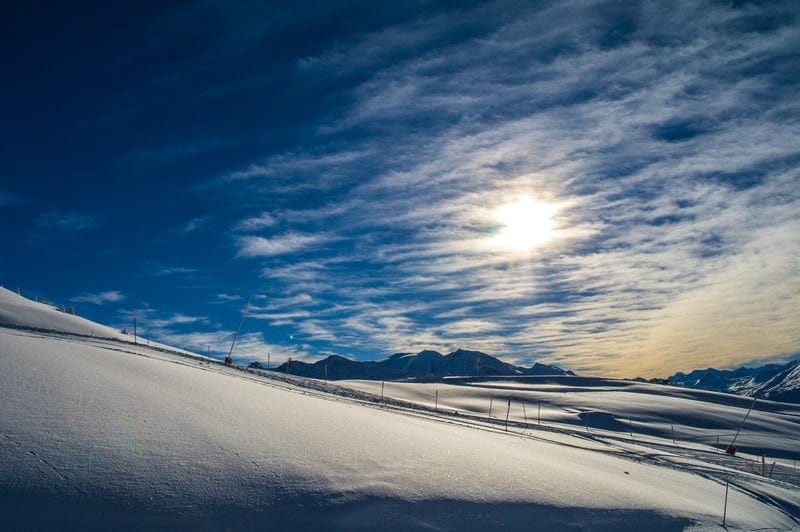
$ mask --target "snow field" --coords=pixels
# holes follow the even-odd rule
[[[515,527],[532,518],[553,524],[590,523],[601,516],[613,528],[635,523],[667,529],[714,525],[721,520],[723,485],[684,471],[635,462],[562,443],[544,442],[374,408],[253,377],[231,369],[157,353],[131,352],[0,329],[0,371],[5,399],[0,405],[0,490],[4,519],[19,519],[13,508],[25,508],[31,497],[50,498],[83,508],[74,525],[78,527],[88,515],[102,520],[112,506],[118,527],[132,526],[136,519],[157,516],[212,527],[221,520],[239,529],[254,526],[255,515],[287,528],[301,507],[306,522],[331,528],[395,522],[399,528],[428,526],[467,528],[491,515],[493,525]],[[768,526],[788,528],[793,523],[787,515],[739,491],[730,492],[728,523],[745,528]],[[430,517],[417,515],[409,522],[409,508],[426,508]],[[481,517],[468,510],[482,507]]]

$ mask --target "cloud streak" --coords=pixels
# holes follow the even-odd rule
[[[234,225],[239,232],[269,231],[269,236],[232,234],[237,257],[258,263],[265,291],[294,301],[285,307],[265,309],[260,316],[280,327],[295,330],[317,349],[365,357],[426,348],[477,347],[525,364],[534,360],[560,364],[580,372],[626,376],[663,374],[700,365],[725,366],[798,352],[800,344],[800,258],[799,109],[797,102],[797,8],[790,3],[736,8],[689,1],[676,10],[654,1],[623,4],[562,2],[542,7],[497,3],[368,32],[296,61],[296,73],[312,84],[322,77],[360,80],[348,88],[345,105],[331,109],[302,144],[225,173],[218,184],[231,195],[278,196],[282,205],[266,212],[259,202]],[[557,237],[528,252],[499,251],[490,241],[502,229],[493,215],[501,206],[530,196],[554,205]],[[436,40],[436,32],[453,36],[446,42]]]
[[[83,294],[70,298],[70,301],[77,303],[88,303],[96,305],[102,305],[110,303],[117,303],[126,299],[125,295],[119,291],[113,290],[115,291],[108,291],[96,293],[89,293]]]

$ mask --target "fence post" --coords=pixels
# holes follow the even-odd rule
[[[726,486],[724,503],[723,516],[723,521],[722,526],[725,527],[726,525],[727,502],[728,498],[728,493],[729,483],[726,479]]]
[[[522,400],[522,404],[524,419],[524,427],[523,432],[526,428],[527,430],[528,425],[526,412],[525,403],[524,399]]]

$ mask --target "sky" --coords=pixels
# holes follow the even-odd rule
[[[359,360],[376,360],[401,351],[477,349],[517,364],[550,363],[584,374],[631,377],[788,359],[800,353],[800,8],[797,2],[565,1],[545,2],[141,2],[21,3],[6,7],[0,25],[2,119],[0,123],[0,285],[68,306],[89,319],[131,330],[135,311],[139,335],[224,357],[248,295],[253,297],[233,358],[313,361],[334,353]]]

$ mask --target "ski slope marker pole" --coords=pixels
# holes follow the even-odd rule
[[[727,508],[728,494],[729,484],[727,480],[726,481],[726,486],[724,503],[723,516],[723,521],[722,526],[725,527],[726,525],[726,518]]]

